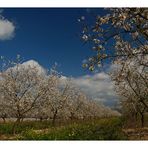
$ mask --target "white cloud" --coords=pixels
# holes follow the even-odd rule
[[[15,28],[14,24],[10,21],[6,19],[4,19],[1,15],[0,18],[0,40],[6,40],[10,39],[14,36]]]
[[[30,61],[27,61],[21,64],[21,66],[28,68],[36,68],[39,74],[41,74],[46,75],[46,71],[37,61],[33,60],[28,60]]]
[[[16,66],[8,68],[7,71],[12,70],[14,72],[16,72],[16,69],[21,71],[22,69],[26,69],[27,70],[31,68],[35,68],[37,70],[37,74],[44,76],[44,77],[47,76],[47,72],[37,61],[33,60],[29,60],[25,62],[24,62],[17,67]]]
[[[89,96],[97,100],[98,100],[106,105],[112,106],[113,105],[117,102],[118,98],[118,97],[114,90],[114,86],[112,81],[110,79],[109,75],[103,72],[101,72],[91,76],[89,75],[85,75],[77,78],[73,78],[73,83],[76,85],[84,92]]]

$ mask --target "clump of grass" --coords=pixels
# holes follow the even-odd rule
[[[15,131],[15,134],[19,134],[25,131],[31,130],[32,129],[36,130],[38,129],[42,129],[49,128],[51,126],[50,122],[46,121],[41,122],[39,121],[24,121],[24,122],[17,124]],[[10,122],[6,123],[0,123],[0,134],[13,134],[13,130],[14,122]]]
[[[78,123],[74,123],[70,125],[52,128],[50,128],[49,132],[45,133],[37,133],[33,130],[28,130],[23,133],[21,138],[19,139],[26,140],[123,140],[127,139],[127,138],[122,131],[122,120],[119,118],[110,118],[108,119],[95,120],[93,121],[82,123],[84,122]]]
[[[13,124],[9,122],[10,123],[0,123],[0,135],[5,134],[11,134],[12,132],[12,128]]]

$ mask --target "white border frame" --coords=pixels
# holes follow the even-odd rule
[[[48,148],[58,148],[82,148],[99,148],[97,147],[106,148],[127,148],[125,147],[130,148],[132,147],[137,148],[147,148],[148,144],[148,141],[141,141],[143,142],[135,141],[12,141],[14,142],[8,141],[2,141],[4,142],[0,142],[0,144],[1,148],[14,148],[12,147],[19,148],[43,148],[41,147]]]
[[[73,8],[78,7],[80,8],[85,7],[148,7],[148,0],[0,0],[0,8],[17,7],[27,7],[31,8],[38,7],[52,7],[57,8],[62,7],[66,8],[69,7]],[[142,148],[146,148],[148,145],[148,141],[133,141],[112,141],[114,142],[108,141],[55,141],[28,141],[12,141],[14,142],[8,141],[0,141],[0,147],[3,148],[21,148],[43,148],[41,147],[47,148],[45,147],[52,148],[60,147],[67,148],[77,148],[81,147],[86,148],[93,148],[97,147],[106,148],[112,148],[110,147],[117,148],[121,148],[132,147],[137,148],[141,147]]]
[[[0,7],[148,7],[148,0],[0,0]]]

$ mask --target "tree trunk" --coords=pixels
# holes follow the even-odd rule
[[[57,109],[54,113],[52,123],[53,126],[55,126],[55,122],[57,115]]]
[[[23,122],[24,118],[20,118],[22,119],[19,121]]]
[[[135,117],[134,116],[135,120],[135,127],[139,126],[138,125],[138,113],[137,111],[134,115]]]
[[[21,120],[21,117],[18,117],[16,121],[15,121],[13,126],[12,129],[12,133],[15,134],[16,132],[16,127],[20,124]]]
[[[5,117],[2,117],[3,121],[3,123],[6,123]]]
[[[16,121],[17,124],[18,122],[18,125],[21,121],[21,117],[18,117]]]
[[[143,129],[144,125],[144,115],[145,114],[141,113],[141,126]]]
[[[135,115],[135,119],[136,123],[138,118],[136,117],[138,117],[138,113],[136,111]]]
[[[72,122],[75,118],[75,113],[71,112],[71,115],[70,118]]]
[[[41,118],[40,116],[40,122],[44,121],[43,120],[42,116]]]

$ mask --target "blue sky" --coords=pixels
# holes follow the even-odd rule
[[[81,30],[80,25],[77,20],[79,18],[82,16],[88,17],[96,13],[103,13],[102,9],[89,9],[85,8],[81,9],[73,9],[69,8],[69,9],[65,8],[57,9],[52,8],[48,9],[43,8],[38,9],[32,8],[34,9],[24,9],[20,8],[18,9],[3,9],[2,16],[12,22],[15,26],[15,36],[10,40],[0,41],[0,54],[9,58],[15,58],[16,55],[19,54],[26,60],[33,59],[37,61],[45,67],[49,67],[56,62],[59,64],[59,71],[63,72],[67,76],[79,76],[85,74],[86,72],[81,66],[84,59],[92,54],[92,51],[88,49],[90,47],[83,44],[80,39],[79,34]]]
[[[96,99],[101,102],[109,106],[113,106],[117,101],[117,96],[114,91],[113,85],[109,77],[105,72],[101,71],[97,73],[93,74],[86,70],[82,69],[82,61],[86,58],[90,57],[93,53],[90,45],[84,45],[81,40],[80,37],[81,26],[78,20],[81,16],[85,16],[85,18],[89,18],[88,21],[91,24],[94,18],[94,15],[98,14],[100,15],[104,14],[104,9],[89,9],[85,8],[81,9],[75,8],[76,9],[68,8],[70,9],[64,8],[59,9],[47,8],[37,9],[34,8],[30,9],[26,8],[24,9],[20,8],[0,9],[0,55],[8,58],[9,59],[15,59],[17,54],[21,55],[25,61],[29,61],[32,62],[37,61],[41,66],[45,68],[49,68],[56,62],[59,64],[58,71],[62,72],[62,74],[65,78],[72,76],[75,84],[90,97]]]

